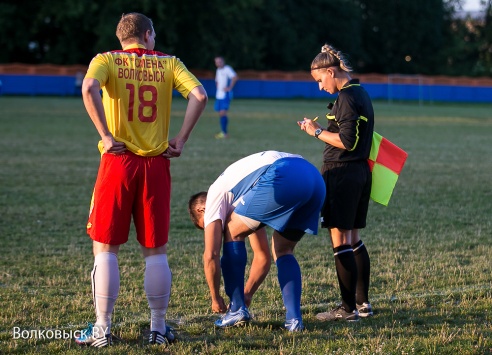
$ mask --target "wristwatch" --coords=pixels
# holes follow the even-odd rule
[[[319,129],[316,129],[314,133],[314,137],[319,139],[319,135],[323,132],[323,129],[321,128],[317,128]]]

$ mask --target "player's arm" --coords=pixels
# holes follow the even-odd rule
[[[252,297],[266,277],[270,269],[271,263],[271,258],[267,236],[266,229],[264,227],[249,235],[249,239],[253,254],[253,258],[250,270],[250,273],[244,289],[246,307],[249,307],[251,303]]]
[[[208,100],[207,94],[204,88],[201,85],[194,88],[188,95],[188,103],[183,123],[179,132],[174,138],[169,141],[169,147],[163,155],[167,158],[178,157],[180,156],[184,145],[188,139],[192,131],[205,108]]]
[[[222,242],[222,222],[220,219],[210,223],[205,227],[204,234],[204,245],[205,243],[203,258],[205,276],[209,287],[212,304],[212,312],[225,312],[227,309],[224,301],[220,294],[220,282],[221,278],[220,259],[220,254]]]
[[[176,137],[177,140],[182,140],[186,142],[193,129],[204,110],[208,101],[208,97],[204,87],[200,85],[196,87],[192,90],[188,96],[188,103],[183,123],[181,129]]]
[[[225,91],[231,91],[234,87],[236,83],[238,80],[238,76],[236,75],[231,78],[231,82],[229,86],[225,88],[224,92]]]
[[[126,149],[125,144],[121,142],[116,142],[108,127],[106,120],[104,109],[100,93],[101,87],[99,81],[93,78],[84,78],[82,86],[82,94],[84,105],[102,140],[104,147],[104,152],[116,154],[123,153]]]

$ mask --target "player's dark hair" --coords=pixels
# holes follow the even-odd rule
[[[195,194],[190,197],[188,204],[188,210],[191,220],[195,226],[199,229],[203,229],[202,227],[198,225],[199,217],[197,210],[197,206],[200,205],[205,205],[207,197],[207,192],[203,191],[200,192]]]

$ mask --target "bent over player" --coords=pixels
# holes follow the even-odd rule
[[[87,231],[93,241],[94,265],[91,275],[96,322],[75,339],[78,344],[100,347],[111,345],[111,316],[119,292],[120,280],[117,254],[121,244],[127,242],[132,216],[145,261],[144,287],[150,309],[150,344],[161,344],[174,341],[174,334],[164,321],[170,297],[171,277],[166,250],[170,219],[170,158],[180,156],[184,145],[207,103],[207,95],[202,85],[178,58],[154,50],[156,34],[151,20],[140,13],[129,13],[122,16],[117,26],[116,34],[123,49],[99,54],[92,60],[82,85],[83,100],[87,111],[101,138],[99,145],[101,160],[93,195]],[[177,135],[169,140],[170,111],[173,88],[182,94],[188,101],[183,123]]]
[[[304,329],[300,306],[302,288],[300,267],[292,252],[305,233],[316,234],[318,230],[319,213],[325,197],[325,186],[322,178],[316,167],[298,155],[274,151],[265,151],[248,156],[230,165],[209,188],[208,192],[203,192],[193,195],[189,202],[189,210],[192,221],[200,228],[204,228],[205,244],[203,259],[205,273],[213,304],[221,304],[221,311],[225,310],[225,304],[219,293],[221,269],[226,293],[230,300],[229,310],[215,322],[216,326],[222,328],[249,322],[251,317],[244,300],[244,277],[247,258],[244,238],[267,225],[274,229],[272,240],[272,252],[278,271],[278,278],[286,311],[285,328],[289,331],[299,331]],[[222,243],[224,248],[222,257],[219,262],[220,251]]]

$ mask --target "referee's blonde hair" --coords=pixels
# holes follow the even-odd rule
[[[342,70],[346,72],[352,72],[353,70],[346,57],[341,51],[339,51],[329,44],[322,45],[321,51],[314,59],[311,64],[311,70],[322,69],[333,67],[338,67]]]

